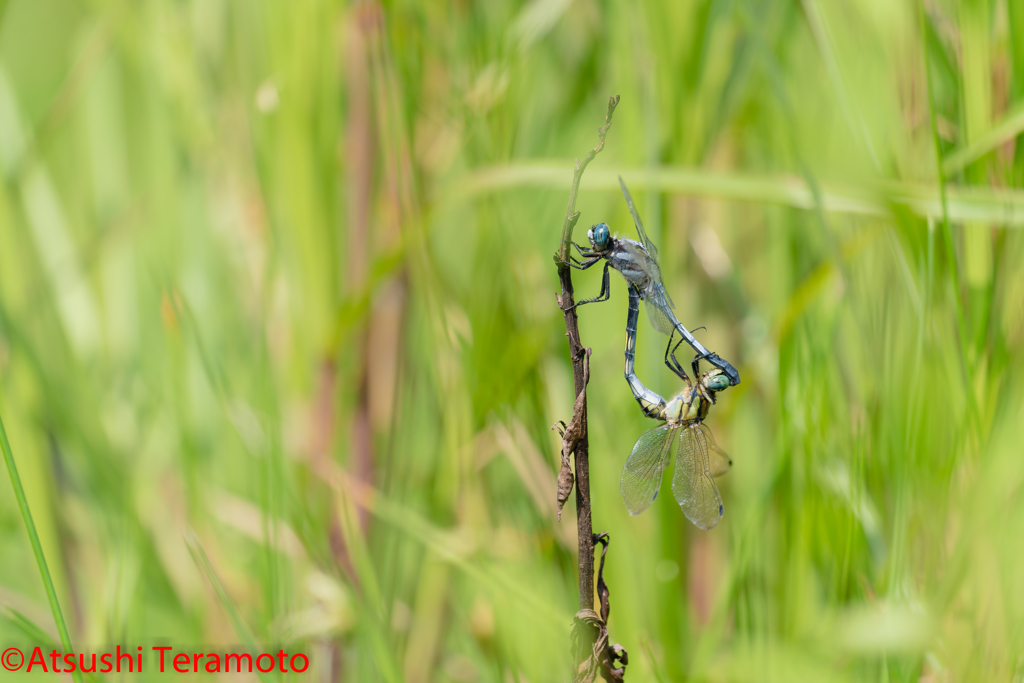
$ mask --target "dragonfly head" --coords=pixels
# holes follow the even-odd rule
[[[713,394],[729,387],[731,383],[727,375],[724,374],[722,370],[716,368],[702,375],[701,381],[705,388],[709,390]]]
[[[611,240],[609,226],[605,223],[601,222],[591,227],[588,231],[588,237],[594,250],[597,251],[604,251],[608,249]]]

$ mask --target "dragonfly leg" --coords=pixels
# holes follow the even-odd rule
[[[692,365],[691,366],[696,377],[700,378],[699,369],[699,363],[702,359],[707,360],[711,357],[717,358],[717,355],[713,354],[702,354],[698,353],[692,361]],[[715,392],[708,391],[703,384],[703,382],[698,381],[697,386],[702,395],[709,400],[712,404],[716,404],[716,399]]]
[[[581,262],[576,260],[574,257],[570,256],[568,261],[564,262],[570,266],[579,270],[586,270],[601,260],[601,257],[592,257],[589,259]]]
[[[609,270],[610,262],[606,261],[604,267],[601,291],[597,297],[576,302],[570,307],[563,310],[571,310],[581,305],[608,300],[610,293],[610,281]],[[581,269],[594,264],[592,263],[587,263]]]
[[[571,242],[572,246],[576,248],[577,252],[579,253],[582,258],[587,259],[601,256],[588,248],[582,247],[575,242]]]
[[[667,367],[689,385],[690,380],[681,365],[675,357],[674,353],[676,349],[684,340],[682,337],[673,348],[673,343],[675,330],[673,329],[666,347],[664,361]]]
[[[738,371],[727,361],[718,356],[717,354],[709,351],[698,341],[693,336],[685,327],[677,323],[676,329],[697,353],[696,361],[705,360],[712,366],[721,370],[729,380],[731,387],[740,383],[740,379]]]
[[[582,262],[578,260],[570,253],[567,261],[558,261],[558,263],[564,263],[580,270],[585,270],[601,260],[600,254],[595,253],[588,249],[582,248],[574,242],[570,243],[576,248],[583,260]]]

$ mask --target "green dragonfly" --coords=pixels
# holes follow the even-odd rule
[[[727,472],[732,463],[728,456],[717,446],[709,428],[703,422],[710,408],[716,401],[716,393],[730,387],[730,379],[721,369],[715,368],[702,375],[698,374],[700,356],[691,362],[696,382],[691,381],[674,355],[682,339],[671,349],[666,349],[665,362],[688,385],[668,401],[644,386],[634,373],[634,359],[640,291],[630,284],[625,353],[625,377],[645,415],[653,419],[666,421],[663,425],[649,430],[640,436],[625,464],[620,485],[625,504],[631,515],[639,515],[653,503],[659,492],[663,475],[676,443],[676,462],[672,486],[673,493],[685,516],[698,528],[708,530],[717,525],[724,513],[724,504],[713,478]]]

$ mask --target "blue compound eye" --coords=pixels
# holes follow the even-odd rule
[[[596,249],[604,250],[608,246],[610,239],[610,231],[608,225],[604,223],[598,223],[591,228],[588,232],[588,236]]]

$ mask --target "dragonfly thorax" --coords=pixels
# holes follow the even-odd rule
[[[669,424],[684,424],[702,420],[707,414],[709,405],[707,400],[693,387],[686,387],[665,404],[664,417]]]
[[[611,238],[609,242],[609,248],[602,256],[608,260],[612,268],[618,271],[627,282],[637,288],[642,299],[646,300],[653,285],[661,280],[660,270],[657,264],[639,242],[625,238]]]

